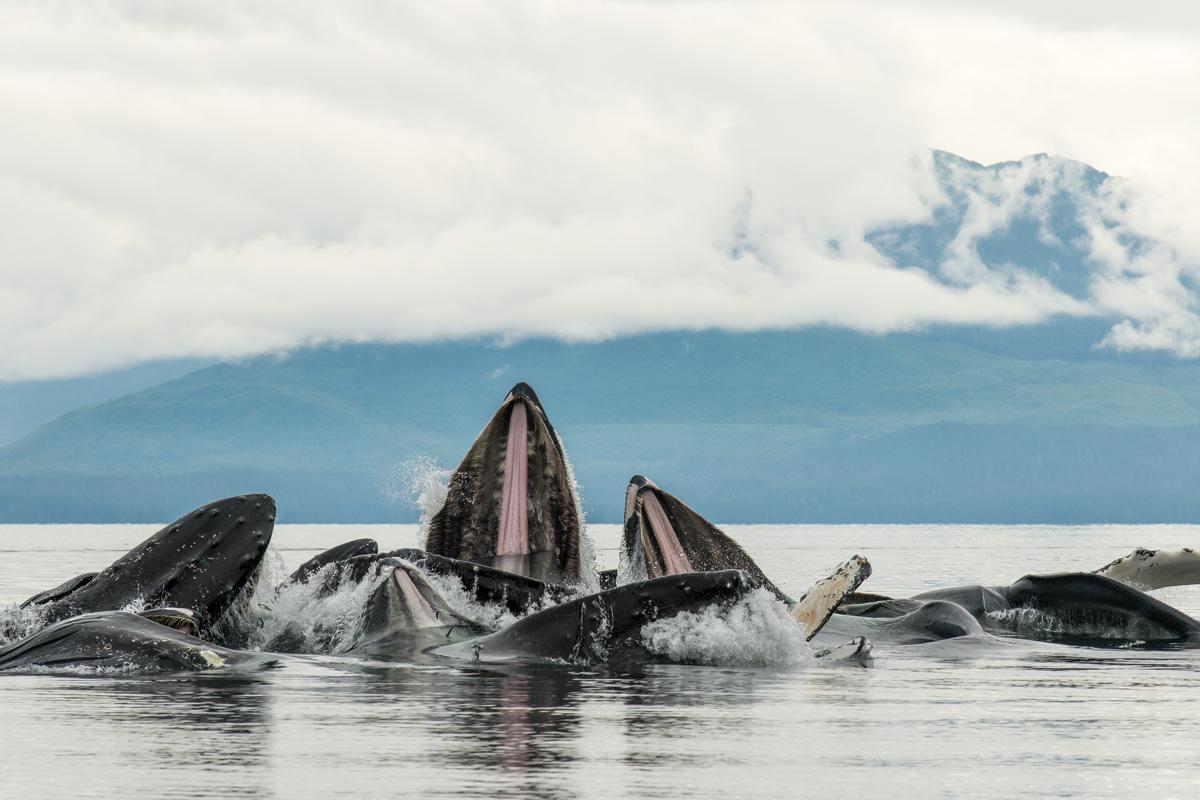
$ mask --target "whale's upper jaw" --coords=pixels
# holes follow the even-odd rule
[[[275,499],[263,493],[226,498],[206,505],[187,514],[146,539],[77,590],[54,603],[47,611],[48,619],[62,619],[77,614],[125,608],[130,605],[165,606],[192,609],[203,626],[218,620],[258,569],[273,534],[276,511]]]
[[[496,414],[498,416],[503,413],[511,413],[511,407],[514,402],[523,402],[530,411],[537,417],[538,423],[547,430],[560,458],[564,457],[561,443],[545,409],[533,388],[528,383],[518,382],[510,389]]]

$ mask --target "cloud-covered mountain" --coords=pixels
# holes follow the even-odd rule
[[[541,337],[580,342],[669,330],[783,330],[818,324],[888,334],[939,324],[1014,327],[1072,314],[1103,317],[1108,347],[1197,355],[1194,274],[1200,256],[1199,112],[1189,100],[1200,83],[1200,15],[1090,5],[956,4],[951,15],[940,0],[773,4],[734,2],[504,4],[475,0],[398,7],[357,0],[326,6],[299,0],[291,3],[155,7],[131,1],[70,8],[45,3],[0,10],[0,100],[6,112],[0,146],[0,380],[77,376],[158,359],[249,357],[315,345]],[[1091,276],[989,264],[991,232],[1054,211],[1055,186],[1076,198],[1079,215],[1063,242],[1088,256]],[[1057,157],[984,168],[930,155],[931,144],[985,160],[1038,150],[1070,154],[1128,179],[1112,181]],[[948,219],[960,222],[953,240],[883,240],[881,230],[942,228]],[[936,259],[925,244],[949,246]]]
[[[285,520],[412,520],[407,494],[413,474],[431,461],[452,468],[513,381],[530,380],[542,395],[575,463],[593,520],[615,520],[624,482],[634,472],[647,472],[722,521],[1110,521],[1195,519],[1200,501],[1189,485],[1200,455],[1200,365],[1176,355],[1186,347],[1142,351],[1140,341],[1179,321],[1167,302],[1153,302],[1135,322],[1109,301],[1123,284],[1190,285],[1172,250],[1111,222],[1123,192],[1114,179],[1076,162],[1040,156],[986,167],[940,152],[932,157],[942,201],[932,219],[871,230],[863,241],[896,268],[965,298],[982,286],[1061,298],[1067,312],[1016,327],[945,323],[879,335],[825,326],[770,332],[667,332],[581,343],[532,338],[504,346],[485,340],[416,344],[319,347],[209,367],[107,402],[79,408],[0,450],[0,516],[7,520],[163,519],[209,498],[231,492],[268,491],[278,495]],[[755,239],[747,233],[732,258],[750,258]],[[666,306],[688,302],[667,294],[655,301]]]

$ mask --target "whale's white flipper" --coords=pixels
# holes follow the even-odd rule
[[[813,657],[823,662],[831,662],[846,661],[854,659],[864,660],[870,655],[872,648],[871,642],[865,637],[857,637],[839,645],[814,652]]]
[[[856,555],[841,565],[829,576],[820,580],[810,588],[792,609],[792,615],[801,625],[805,631],[806,640],[811,640],[820,630],[847,596],[854,592],[871,574],[871,567],[866,558]]]
[[[1151,590],[1174,586],[1200,584],[1200,553],[1190,548],[1175,550],[1153,550],[1139,548],[1128,555],[1117,559],[1098,569],[1096,573],[1142,590]]]

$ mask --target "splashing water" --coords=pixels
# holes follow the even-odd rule
[[[425,456],[419,456],[398,463],[393,467],[383,489],[383,493],[391,499],[404,502],[417,510],[419,515],[416,547],[424,547],[428,526],[433,517],[444,506],[452,471],[441,466],[435,459]]]
[[[0,647],[24,638],[45,627],[43,609],[39,607],[20,608],[15,604],[0,609]]]
[[[698,612],[682,612],[672,617],[653,621],[642,628],[643,641],[650,652],[668,657],[673,661],[716,666],[784,666],[811,663],[813,654],[804,638],[804,630],[791,618],[786,606],[767,590],[758,589],[727,608],[713,606]]]
[[[389,575],[386,571],[358,582],[345,580],[332,592],[326,593],[323,588],[326,577],[337,565],[327,565],[310,577],[308,583],[288,583],[273,590],[269,602],[255,604],[251,609],[257,613],[259,623],[246,646],[252,650],[325,654],[341,652],[353,646],[358,626],[364,608],[373,591]]]
[[[498,630],[511,624],[525,616],[542,610],[556,604],[547,596],[538,604],[531,604],[526,615],[515,615],[505,603],[480,603],[457,576],[422,571],[425,577],[454,611],[492,630]]]
[[[586,520],[581,500],[582,491],[565,447],[555,431],[554,435],[558,441],[567,475],[567,480],[574,494],[577,518],[580,526],[580,576],[585,594],[599,591],[599,576],[594,544],[587,528]]]

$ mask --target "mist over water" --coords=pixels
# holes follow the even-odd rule
[[[1193,796],[1195,787],[1194,743],[1200,736],[1200,651],[1095,649],[1004,639],[982,648],[953,642],[909,647],[877,647],[866,666],[816,663],[773,597],[756,593],[727,611],[688,615],[647,627],[648,642],[659,653],[717,665],[656,664],[631,673],[571,666],[485,667],[432,659],[411,664],[314,655],[286,656],[276,670],[187,675],[1,675],[0,796],[301,797],[427,796],[432,797],[768,797],[787,786],[799,793],[837,792],[841,796]],[[870,557],[875,571],[862,590],[899,595],[968,582],[1007,583],[1027,573],[1096,568],[1138,546],[1173,548],[1198,544],[1200,527],[1178,526],[1011,527],[999,526],[727,526],[783,591],[795,596],[855,552]],[[349,635],[371,581],[345,588],[318,602],[298,588],[274,594],[278,580],[320,549],[366,535],[387,549],[415,544],[418,526],[281,526],[250,607],[261,623],[252,646],[264,646],[287,620],[305,622],[312,643],[335,650]],[[0,604],[9,605],[80,572],[102,567],[153,531],[155,526],[56,526],[0,527]],[[600,569],[616,566],[619,527],[591,526]],[[1200,614],[1200,589],[1179,587],[1154,593],[1192,615]],[[437,588],[458,606],[449,585]]]

